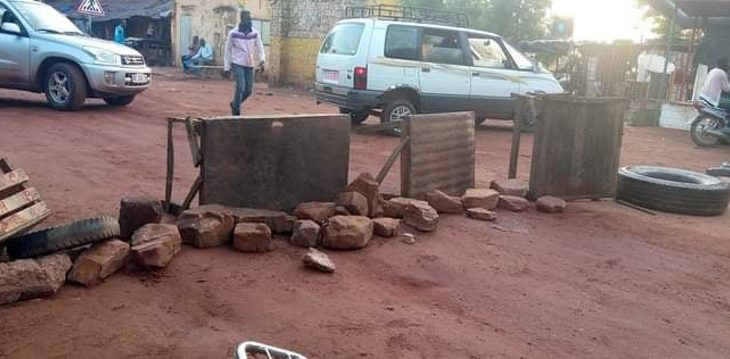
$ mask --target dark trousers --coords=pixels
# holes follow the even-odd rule
[[[251,96],[253,91],[254,79],[254,71],[253,67],[246,67],[235,64],[230,65],[236,84],[233,100],[230,105],[231,105],[232,115],[237,116],[241,115],[241,107],[244,101]]]

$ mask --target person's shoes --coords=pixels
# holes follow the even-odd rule
[[[240,109],[238,110],[235,109],[233,102],[232,101],[229,105],[231,109],[232,116],[240,116]]]

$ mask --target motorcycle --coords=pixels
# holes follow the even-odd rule
[[[711,147],[715,146],[722,141],[726,142],[730,142],[730,134],[723,132],[727,130],[726,127],[730,128],[730,114],[724,110],[716,107],[703,100],[700,100],[694,103],[695,108],[698,110],[699,114],[691,123],[691,136],[696,145],[703,147]]]

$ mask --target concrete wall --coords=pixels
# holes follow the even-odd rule
[[[172,30],[172,44],[173,54],[179,66],[181,56],[187,53],[187,47],[181,38],[180,29],[183,16],[189,16],[191,24],[191,37],[196,35],[205,39],[213,47],[216,64],[222,64],[225,44],[227,33],[239,23],[239,9],[247,9],[251,11],[254,18],[261,20],[271,20],[271,13],[268,0],[176,0],[171,24]]]
[[[345,7],[381,4],[398,4],[398,0],[313,0],[309,1],[293,0],[272,0],[271,4],[272,14],[272,43],[269,56],[269,78],[271,83],[277,85],[290,85],[311,86],[314,80],[316,61],[321,42],[334,24],[345,17]]]

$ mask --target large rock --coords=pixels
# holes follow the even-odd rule
[[[483,208],[488,210],[492,210],[498,207],[499,199],[499,194],[497,191],[489,189],[468,189],[462,197],[462,204],[465,209],[474,208]]]
[[[399,233],[401,220],[392,218],[378,218],[373,220],[374,224],[374,233],[379,236],[386,238],[390,238],[395,236]]]
[[[299,219],[312,220],[316,222],[321,223],[334,216],[336,211],[336,205],[332,202],[306,202],[298,205],[293,214]]]
[[[134,260],[137,264],[147,268],[164,268],[169,264],[176,254],[180,252],[182,245],[182,240],[177,226],[160,224],[148,224],[140,229],[133,235],[131,252]]]
[[[324,253],[311,247],[307,254],[303,257],[302,261],[306,267],[326,273],[334,273],[336,268],[334,262]]]
[[[563,199],[551,196],[543,196],[538,199],[536,203],[536,207],[538,211],[546,213],[559,213],[563,212],[568,204]]]
[[[356,192],[345,192],[338,195],[335,201],[335,204],[342,207],[348,211],[350,215],[363,216],[369,216],[369,206],[368,199],[360,193]]]
[[[499,208],[514,212],[523,212],[527,210],[529,206],[528,200],[523,197],[513,196],[508,196],[502,195],[504,196],[500,196]]]
[[[231,241],[235,222],[234,217],[224,211],[207,211],[203,212],[185,211],[179,217],[177,223],[183,242],[192,245],[197,248],[211,248],[221,246]]]
[[[296,218],[284,212],[261,209],[257,209],[230,207],[214,204],[205,205],[183,212],[183,215],[194,215],[201,216],[204,214],[215,214],[221,216],[229,216],[233,218],[234,223],[263,223],[269,226],[273,233],[280,234],[291,233],[295,222]]]
[[[374,227],[373,221],[367,217],[361,216],[336,216],[329,219],[328,225],[324,227],[323,233],[322,244],[325,248],[341,250],[350,250],[361,249],[367,246],[372,238]]]
[[[434,208],[427,204],[420,203],[420,201],[416,201],[410,203],[406,209],[404,220],[405,223],[423,232],[431,232],[436,231],[439,217],[437,212]]]
[[[429,205],[428,202],[402,197],[395,197],[385,202],[383,206],[384,213],[382,214],[386,217],[399,219],[403,219],[405,215],[408,205],[412,203],[416,203],[420,206],[424,206]]]
[[[383,216],[383,205],[385,201],[380,193],[379,184],[369,173],[362,173],[351,183],[346,187],[345,192],[358,192],[367,198],[369,210],[368,216],[372,218],[377,218]]]
[[[96,243],[89,249],[83,252],[75,261],[72,269],[68,276],[68,280],[90,287],[98,284],[104,279],[113,274],[123,266],[130,252],[130,246],[128,243],[115,239]]]
[[[27,300],[55,295],[65,282],[67,273],[73,264],[66,254],[57,254],[36,259],[29,259],[21,260],[5,263],[0,263],[0,305],[11,303],[22,300]]]
[[[489,221],[491,222],[496,221],[497,217],[495,212],[482,208],[471,208],[467,210],[467,216],[473,219],[484,221]]]
[[[500,194],[510,196],[524,197],[528,194],[529,186],[525,182],[515,179],[501,179],[492,181],[491,188],[499,192]]]
[[[164,213],[161,201],[150,198],[122,198],[120,206],[119,220],[120,232],[120,237],[124,239],[129,239],[136,230],[149,223],[158,223],[163,219]]]
[[[266,224],[260,223],[241,223],[236,226],[234,232],[234,247],[237,251],[252,253],[261,253],[273,250],[273,242],[271,229]]]
[[[293,235],[291,238],[291,244],[295,246],[307,248],[317,246],[321,237],[321,229],[318,223],[311,220],[301,220],[296,222]]]
[[[427,201],[438,213],[457,214],[462,214],[464,211],[464,209],[460,198],[450,196],[443,192],[439,190],[434,190],[426,194]]]

